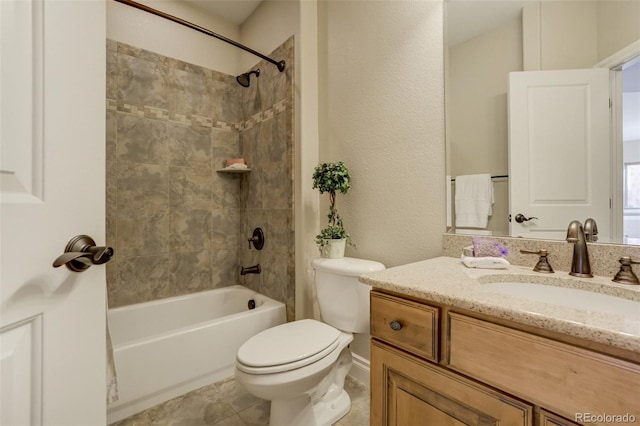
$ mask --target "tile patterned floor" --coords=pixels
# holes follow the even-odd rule
[[[246,392],[232,377],[223,381],[198,389],[115,423],[111,426],[248,426],[268,426],[269,420],[269,403],[253,396]],[[352,404],[350,412],[338,422],[336,426],[364,426],[369,424],[369,393],[368,388],[350,377],[346,377],[345,388],[351,399]]]

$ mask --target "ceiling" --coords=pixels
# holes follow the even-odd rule
[[[203,11],[210,13],[236,25],[241,25],[253,12],[262,2],[264,0],[180,0],[193,6]]]
[[[537,3],[539,0],[503,0],[489,1],[467,0],[447,0],[445,9],[446,19],[446,44],[452,46],[484,33],[505,23],[521,15],[522,8],[528,4]],[[199,9],[217,16],[236,25],[241,25],[264,0],[178,0],[189,4]]]

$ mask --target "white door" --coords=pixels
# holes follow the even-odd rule
[[[1,140],[0,234],[1,240],[0,263],[0,425],[100,425],[106,423],[105,302],[105,266],[93,266],[83,273],[73,272],[65,267],[53,268],[51,263],[63,252],[68,241],[77,234],[89,234],[101,245],[105,237],[105,118],[105,6],[103,1],[29,0],[0,0]]]
[[[607,240],[611,232],[610,203],[609,84],[609,69],[604,69],[516,72],[510,73],[509,98],[509,129],[510,231],[512,236],[540,238],[565,239],[567,226],[573,219],[583,222],[590,217],[596,220],[600,239]],[[538,218],[518,223],[515,219],[519,213],[526,218]]]

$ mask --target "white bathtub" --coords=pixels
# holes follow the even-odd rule
[[[285,306],[281,303],[241,286],[237,285],[218,289],[112,309],[108,310],[108,320],[113,344],[120,400],[108,406],[107,415],[108,425],[177,396],[232,375],[237,351],[244,341],[263,330],[286,322]],[[252,298],[255,302],[255,309],[249,310],[247,305]]]

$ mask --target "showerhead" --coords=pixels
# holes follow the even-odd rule
[[[260,73],[260,69],[256,69],[255,71],[251,71],[247,73],[242,74],[236,77],[237,82],[242,86],[245,87],[249,87],[250,83],[250,75],[255,73],[256,77],[259,77]]]

